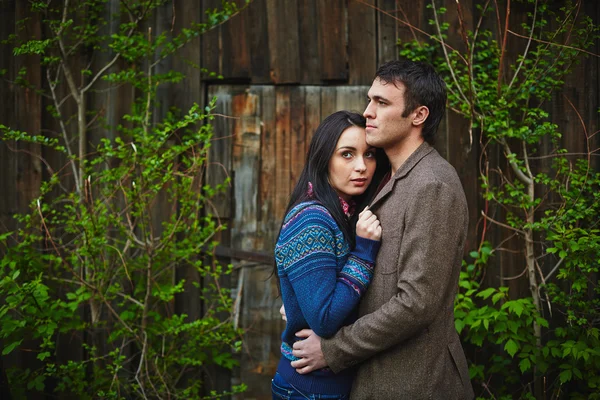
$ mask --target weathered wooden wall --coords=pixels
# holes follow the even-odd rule
[[[306,150],[312,134],[322,118],[339,109],[364,110],[366,95],[378,63],[397,58],[397,39],[425,38],[418,30],[429,31],[428,20],[433,17],[426,0],[254,0],[239,15],[184,48],[182,55],[163,68],[171,67],[189,74],[185,83],[166,88],[160,94],[164,106],[188,107],[194,102],[204,103],[217,95],[217,112],[234,118],[218,118],[215,122],[215,136],[211,150],[207,181],[220,184],[227,175],[232,178],[230,189],[215,205],[220,217],[231,227],[220,239],[226,253],[242,254],[229,260],[237,268],[229,283],[238,299],[241,310],[239,322],[247,331],[240,367],[231,373],[221,370],[208,371],[207,380],[210,388],[226,389],[230,383],[245,382],[250,388],[240,399],[270,399],[270,384],[279,356],[280,335],[283,325],[278,313],[280,303],[269,265],[263,256],[271,254],[288,195],[302,167]],[[584,150],[585,140],[577,112],[581,115],[589,134],[598,131],[599,84],[598,56],[583,61],[549,107],[554,121],[563,127],[565,144],[574,151]],[[37,192],[44,171],[37,156],[42,151],[34,146],[0,142],[0,231],[13,228],[11,215],[21,210]],[[477,247],[480,211],[484,206],[479,197],[478,167],[480,156],[477,145],[471,146],[466,122],[450,112],[440,128],[436,148],[457,168],[466,192],[470,211],[468,248]],[[44,100],[34,93],[20,90],[0,79],[0,123],[33,133],[52,123],[43,113]],[[179,0],[165,6],[154,22],[158,30],[182,27],[201,20],[206,9],[220,6],[220,0]],[[131,92],[111,91],[90,98],[95,107],[104,107],[111,121],[118,121]],[[15,21],[24,17],[25,1],[0,0],[1,37],[15,32]],[[502,252],[488,278],[493,285],[520,272],[523,261],[516,255]],[[197,291],[190,283],[187,293],[176,299],[176,310],[193,316],[202,314]],[[449,8],[445,18],[450,24],[448,43],[461,47],[455,0],[438,0],[437,4]],[[21,63],[33,63],[37,60],[14,59],[8,48],[0,44],[0,69],[7,69],[9,78],[14,77]],[[478,0],[460,0],[464,17],[471,28],[476,21]],[[600,4],[586,0],[582,11],[600,22]],[[190,65],[200,65],[221,75],[222,79],[208,78]],[[183,268],[176,275],[190,282],[199,279],[194,271]],[[28,20],[28,33],[39,35],[39,21]],[[511,36],[509,48],[518,49],[524,45],[521,39]],[[516,8],[510,16],[516,27],[524,17]],[[108,14],[118,1],[112,0],[106,5]],[[261,253],[257,261],[250,261],[252,253]],[[36,71],[29,79],[41,81]],[[600,45],[589,51],[599,55]],[[516,281],[510,281],[516,290],[520,289]],[[503,233],[492,232],[499,239]]]

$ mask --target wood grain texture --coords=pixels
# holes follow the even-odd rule
[[[297,0],[280,1],[278,0],[266,0],[267,8],[268,30],[271,81],[276,84],[293,83],[298,83],[301,79],[301,64],[299,47],[298,12],[298,7]]]
[[[291,176],[291,151],[292,149],[290,101],[291,87],[277,87],[275,91],[276,101],[276,150],[275,154],[276,160],[275,183],[275,188],[276,194],[274,211],[275,215],[283,217],[289,198],[289,184]]]
[[[323,1],[317,1],[318,17],[318,37],[321,78],[324,82],[332,81],[336,82],[347,81],[348,77],[347,31],[347,27],[346,0],[328,0],[327,2]]]
[[[14,141],[6,142],[3,139],[0,143],[0,190],[3,194],[0,198],[0,233],[12,231],[16,226],[16,222],[12,217],[17,211],[17,207],[14,182],[16,177],[16,154],[9,149],[15,147]],[[15,77],[15,57],[0,57],[0,70],[6,70],[6,75],[0,78],[0,92],[2,95],[2,107],[0,107],[0,123],[7,126],[11,127],[15,125],[15,86],[9,81],[13,81]],[[0,2],[0,18],[3,22],[0,26],[0,38],[7,38],[10,34],[14,34],[15,26],[15,1]],[[0,54],[11,54],[12,51],[11,46],[0,42]]]
[[[222,65],[223,67],[222,74],[232,79],[243,80],[249,81],[251,77],[251,50],[248,32],[250,28],[250,16],[248,9],[244,9],[237,15],[224,23],[221,28],[222,42]]]
[[[305,116],[306,100],[304,87],[295,87],[291,89],[290,102],[290,113],[291,124],[290,128],[291,144],[290,175],[289,186],[288,184],[290,194],[296,184],[304,166],[306,142],[306,125]]]
[[[397,17],[397,0],[376,0],[377,7],[381,12],[377,12],[377,66],[387,61],[393,60],[398,58],[398,53],[396,48],[397,28],[397,22],[394,17]]]
[[[211,99],[216,96],[217,100],[215,113],[221,114],[213,120],[213,136],[208,156],[208,164],[206,172],[206,180],[208,185],[215,186],[221,184],[232,175],[232,121],[231,100],[232,96],[227,87],[221,86],[210,86],[208,90],[208,97]],[[223,193],[219,193],[214,199],[213,206],[217,217],[227,219],[231,217],[231,185],[228,185]]]
[[[258,114],[259,98],[257,94],[248,92],[233,95],[231,108],[232,114],[235,118],[233,125],[233,142],[232,159],[233,181],[233,195],[235,205],[231,229],[232,235],[232,246],[244,250],[252,250],[256,248],[255,241],[257,229],[258,206],[257,201],[258,195],[260,168],[260,144],[261,134],[260,123]]]
[[[271,82],[270,69],[269,43],[268,30],[267,5],[265,0],[253,0],[251,5],[247,9],[248,18],[246,27],[246,31],[248,36],[248,45],[250,49],[251,76],[250,76],[252,84],[263,84]]]
[[[347,19],[348,41],[348,84],[353,85],[370,85],[374,77],[377,65],[377,28],[376,21],[377,15],[375,9],[355,0],[348,1]]]
[[[228,45],[223,43],[222,26],[210,30],[201,36],[201,41],[202,67],[216,74],[223,74],[223,61],[222,57],[223,51],[223,47]],[[202,5],[201,17],[202,15],[202,22],[207,23],[207,18],[206,11],[220,6],[220,0],[203,0],[202,2],[198,2]],[[215,79],[205,74],[204,79],[212,81]]]
[[[322,114],[321,97],[321,88],[317,86],[307,86],[305,89],[305,97],[306,101],[305,110],[305,126],[306,132],[305,147],[303,153],[305,158],[308,151],[311,140],[316,130],[325,116]]]
[[[319,30],[317,26],[317,21],[319,21],[319,10],[316,4],[324,2],[321,0],[298,0],[299,36],[299,44],[301,72],[301,77],[302,83],[309,84],[321,83],[321,66],[319,48]]]

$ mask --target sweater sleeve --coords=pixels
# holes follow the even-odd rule
[[[300,211],[289,221],[283,225],[276,249],[276,255],[279,273],[287,275],[303,315],[312,330],[322,337],[330,337],[340,328],[347,317],[352,312],[371,281],[375,259],[380,242],[358,237],[355,250],[351,252],[340,272],[337,271],[338,261],[336,255],[344,251],[345,242],[342,234],[328,211],[323,206],[309,206]]]

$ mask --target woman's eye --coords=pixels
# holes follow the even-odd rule
[[[352,157],[352,153],[350,152],[343,152],[342,155],[343,158],[350,158]]]
[[[365,157],[368,158],[375,158],[375,152],[373,151],[369,151],[365,153]]]

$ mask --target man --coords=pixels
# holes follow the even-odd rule
[[[344,327],[331,339],[321,339],[309,330],[298,331],[297,337],[307,338],[294,344],[293,355],[302,359],[291,364],[301,374],[328,366],[336,372],[359,364],[351,395],[351,399],[470,399],[474,397],[469,378],[467,363],[454,324],[453,304],[456,293],[468,222],[466,199],[459,179],[454,169],[431,145],[438,126],[445,112],[446,90],[444,82],[428,64],[405,61],[392,61],[381,66],[368,93],[369,104],[363,114],[367,118],[366,138],[369,145],[383,148],[391,163],[390,177],[372,202],[371,209],[380,219],[383,231],[380,250],[377,257],[373,280],[359,307],[359,318],[354,324]]]

